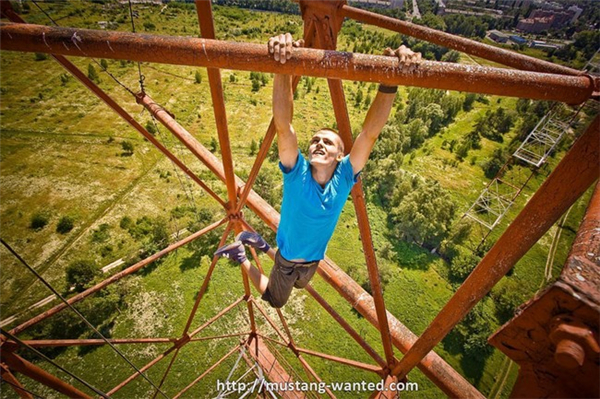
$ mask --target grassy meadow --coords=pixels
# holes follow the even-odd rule
[[[85,258],[99,269],[122,258],[124,264],[104,274],[96,273],[95,283],[135,262],[150,248],[157,250],[191,232],[226,216],[222,209],[137,132],[52,60],[31,53],[4,52],[0,53],[0,235],[61,294],[72,295],[65,277],[70,264]],[[208,268],[223,226],[210,238],[182,248],[114,285],[97,300],[108,316],[94,323],[110,338],[180,337]],[[386,270],[384,296],[388,310],[417,335],[422,333],[459,286],[450,279],[447,261],[414,243],[393,239],[386,212],[375,203],[367,203],[375,248],[391,247],[396,256],[378,258],[380,268]],[[397,168],[439,182],[457,205],[455,224],[489,182],[480,166],[498,148],[505,148],[518,131],[515,125],[501,144],[484,138],[462,163],[443,144],[461,138],[487,110],[516,108],[517,99],[489,96],[488,103],[476,102],[471,110],[460,110],[452,123],[409,154]],[[167,108],[194,137],[220,157],[207,73],[204,69],[142,63],[145,91],[158,103]],[[272,76],[266,75],[255,92],[249,72],[221,70],[235,172],[244,179],[255,161],[252,146],[261,142],[271,118]],[[295,340],[300,347],[372,364],[372,360],[309,295],[297,289],[283,311]],[[519,284],[525,299],[547,284],[544,270],[554,238],[559,240],[550,263],[554,278],[559,274],[590,196],[589,191],[573,206],[561,226],[552,228],[499,284]],[[518,370],[496,349],[483,359],[466,356],[454,331],[435,350],[487,397],[507,398]],[[52,294],[4,248],[0,246],[0,318],[18,317],[4,328],[11,328],[59,302],[28,310],[30,306]],[[217,39],[265,43],[272,34],[291,30],[298,38],[303,30],[301,16],[214,6]],[[173,356],[178,356],[161,390],[172,397],[239,342],[239,337],[193,342],[159,362],[147,375],[158,384]],[[106,392],[135,371],[108,347],[72,347],[49,353],[56,362]],[[83,1],[39,4],[61,26],[100,29],[99,22],[109,21],[113,30],[131,31],[128,6],[112,2],[104,5]],[[144,126],[154,126],[150,115],[112,77],[102,71],[102,63],[117,80],[135,92],[140,91],[137,63],[74,58],[70,59],[84,72],[92,65],[99,75],[99,85]],[[302,80],[295,102],[294,124],[301,144],[307,143],[313,131],[323,126],[332,126],[335,119],[325,79]],[[154,34],[199,36],[197,17],[194,7],[135,4],[135,30]],[[365,283],[367,274],[354,208],[348,201],[326,254],[359,283]],[[196,328],[244,294],[240,270],[223,259],[216,266],[210,284],[191,326]],[[312,285],[381,355],[380,334],[322,279],[315,276]],[[498,238],[559,161],[573,138],[567,138],[557,153],[535,174],[500,225],[490,234],[489,244]],[[225,200],[226,188],[161,125],[154,135]],[[324,381],[379,381],[377,375],[303,354]],[[200,334],[205,337],[251,331],[246,305],[242,303]],[[183,397],[215,397],[217,379],[225,380],[238,358],[236,353]],[[266,161],[257,183],[262,196],[276,202],[282,182],[275,159]],[[139,367],[167,350],[171,344],[119,345],[124,354]],[[355,82],[343,82],[353,131],[359,131],[367,108],[352,106],[358,90],[370,88]],[[419,383],[419,392],[405,392],[404,398],[441,398],[446,396],[418,370],[409,373],[409,380]],[[147,398],[155,394],[151,385],[140,377],[113,396],[119,398]],[[64,338],[57,327],[47,323],[21,334],[21,338]],[[28,23],[52,25],[48,17],[30,3],[22,16]],[[272,344],[303,378],[307,379],[299,362],[290,351]],[[44,397],[58,397],[54,391],[23,378],[24,386]],[[256,229],[272,238],[272,233],[247,208],[244,215]],[[267,337],[280,339],[259,313],[255,320]],[[496,305],[490,296],[482,301],[488,315],[494,315]],[[64,216],[74,221],[70,231],[57,232]],[[93,332],[84,328],[69,338],[93,338]],[[342,34],[337,47],[350,50],[350,38]],[[261,255],[261,264],[268,274],[273,262]],[[399,89],[398,102],[406,102],[407,88]],[[1,397],[18,397],[5,385]],[[530,174],[529,169],[517,165],[513,173]],[[91,317],[97,309],[91,306],[81,310]],[[156,240],[158,230],[167,232],[167,239]],[[494,329],[502,325],[497,317],[489,320]],[[365,32],[381,34],[383,30],[364,27]],[[232,375],[252,381],[238,369]],[[480,232],[473,230],[471,240],[477,242]],[[273,319],[279,321],[276,312],[267,310]],[[49,366],[49,371],[70,380]]]

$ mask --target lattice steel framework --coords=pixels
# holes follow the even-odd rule
[[[373,295],[367,293],[328,258],[320,262],[318,274],[380,331],[383,354],[377,353],[309,284],[307,291],[373,359],[372,365],[300,348],[295,342],[282,314],[277,312],[284,331],[280,330],[252,295],[247,275],[242,272],[244,295],[199,327],[192,329],[193,321],[217,263],[217,257],[212,261],[183,331],[178,338],[42,340],[24,342],[16,337],[19,333],[210,231],[225,226],[220,245],[226,241],[230,233],[252,228],[240,212],[246,205],[271,228],[276,230],[279,220],[277,212],[251,189],[275,135],[272,121],[247,181],[243,182],[234,173],[223,93],[219,68],[223,68],[326,77],[328,81],[338,127],[347,151],[352,147],[352,138],[341,79],[369,81],[580,103],[598,93],[599,81],[575,70],[348,6],[344,1],[299,1],[304,23],[304,38],[309,48],[299,49],[284,66],[270,59],[266,46],[218,41],[215,37],[210,1],[197,0],[196,5],[203,39],[198,39],[27,25],[12,11],[8,2],[2,0],[2,15],[18,24],[0,24],[0,49],[48,53],[161,151],[224,208],[226,215],[223,219],[175,243],[57,306],[2,334],[2,375],[21,396],[30,397],[12,373],[20,372],[70,396],[90,397],[71,385],[52,376],[19,356],[16,351],[23,347],[86,345],[163,342],[173,344],[170,348],[118,385],[106,391],[106,396],[111,396],[173,352],[171,361],[157,389],[158,394],[182,346],[196,339],[217,339],[223,337],[197,337],[201,331],[235,307],[245,307],[248,313],[250,331],[240,333],[240,343],[181,391],[171,396],[178,398],[228,357],[236,353],[246,355],[250,365],[257,364],[270,381],[294,379],[273,353],[266,341],[289,348],[303,367],[309,381],[322,381],[303,357],[309,355],[341,363],[377,374],[389,384],[403,379],[416,366],[447,395],[453,397],[483,398],[482,394],[432,350],[449,332],[494,286],[598,177],[600,123],[598,117],[576,143],[486,256],[421,335],[417,337],[385,308],[361,182],[357,184],[352,192]],[[136,94],[136,99],[227,186],[227,199],[222,199],[121,107],[66,59],[65,55],[201,66],[207,67],[222,157],[222,161],[214,156],[145,93]],[[344,18],[351,18],[505,64],[522,70],[487,68],[424,61],[415,72],[398,69],[397,60],[386,57],[335,52],[336,38]],[[277,340],[268,339],[257,326],[256,317],[263,317],[279,336]],[[370,398],[397,397],[389,392],[374,391]],[[283,397],[299,397],[295,392],[278,392]],[[405,355],[398,360],[394,346]],[[592,296],[599,288],[591,286]],[[260,267],[256,253],[251,253]]]

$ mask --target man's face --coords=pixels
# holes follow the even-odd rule
[[[309,147],[309,161],[311,165],[329,165],[336,162],[340,162],[344,156],[343,149],[342,151],[343,145],[339,136],[333,132],[325,130],[321,130],[312,137]]]

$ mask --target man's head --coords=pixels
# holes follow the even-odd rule
[[[335,130],[328,128],[322,128],[313,135],[310,142],[308,151],[309,161],[311,165],[329,165],[335,163],[340,162],[344,156],[344,145],[340,137]]]

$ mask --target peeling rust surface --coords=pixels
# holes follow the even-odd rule
[[[381,27],[446,47],[494,61],[504,65],[512,66],[519,69],[532,71],[545,72],[569,75],[579,75],[583,73],[577,70],[527,56],[511,51],[485,44],[469,39],[405,21],[395,19],[364,10],[348,6],[343,6],[342,11],[346,17],[355,19],[363,22]]]
[[[64,55],[118,59],[169,64],[245,70],[385,83],[391,85],[400,85],[463,91],[537,99],[553,100],[576,104],[589,99],[594,89],[594,82],[590,76],[573,76],[428,61],[421,62],[417,68],[408,70],[399,67],[398,60],[391,57],[302,48],[295,50],[291,58],[284,65],[271,59],[266,45],[247,43],[226,42],[217,40],[67,28],[3,23],[0,27],[0,49],[8,50],[50,53]],[[65,43],[77,45],[65,48]]]

